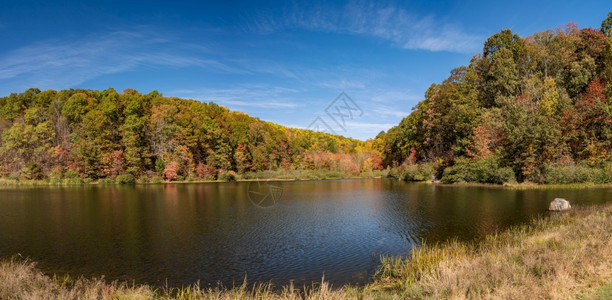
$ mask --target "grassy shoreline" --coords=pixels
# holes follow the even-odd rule
[[[539,184],[527,182],[521,183],[490,184],[486,183],[454,183],[450,184],[440,183],[434,183],[430,181],[423,181],[423,183],[429,183],[434,184],[438,186],[451,187],[473,187],[496,188],[515,190],[543,189],[577,189],[600,188],[612,188],[612,183],[578,183],[556,184]]]
[[[322,175],[316,176],[303,176],[287,177],[287,176],[252,178],[238,178],[231,180],[211,180],[195,179],[170,181],[166,180],[154,181],[144,181],[138,180],[133,184],[140,185],[169,184],[208,183],[239,182],[268,181],[287,182],[317,180],[361,179],[378,178],[388,178],[397,179],[388,176],[382,172],[374,172],[376,173],[361,174],[357,176],[345,174],[341,176],[336,174],[329,176]],[[497,188],[517,190],[540,189],[577,189],[600,188],[612,188],[612,183],[578,183],[556,184],[518,183],[495,184],[479,183],[456,183],[448,184],[427,180],[425,181],[413,181],[410,183],[432,184],[432,185],[448,187],[474,187]],[[35,180],[11,178],[0,178],[0,188],[7,187],[13,188],[18,187],[73,186],[91,185],[98,186],[108,186],[121,185],[120,183],[99,181],[88,181],[64,179],[58,181],[42,180]]]
[[[551,213],[550,217],[535,219],[530,224],[514,227],[498,234],[489,235],[482,241],[471,243],[462,243],[454,241],[443,244],[416,248],[408,259],[392,258],[384,258],[376,280],[370,287],[386,291],[396,292],[407,298],[423,298],[446,299],[450,298],[557,299],[597,298],[597,292],[609,293],[609,286],[612,282],[612,203],[603,206],[579,207],[565,213]]]
[[[372,283],[360,288],[346,286],[333,288],[325,282],[309,288],[301,289],[291,286],[276,288],[269,284],[263,283],[250,288],[244,285],[233,288],[201,288],[199,284],[179,289],[156,289],[150,286],[106,281],[102,279],[73,279],[65,277],[60,278],[41,273],[31,261],[16,258],[0,261],[0,299],[466,299],[598,299],[612,294],[612,203],[603,206],[579,207],[565,213],[553,213],[548,217],[535,219],[529,224],[514,227],[503,232],[491,235],[478,242],[467,243],[452,241],[446,243],[415,248],[408,258],[384,257]]]
[[[189,178],[182,180],[162,180],[158,177],[152,178],[142,178],[136,179],[128,184],[140,184],[144,185],[151,184],[160,184],[203,183],[226,182],[248,182],[261,180],[282,181],[330,180],[345,179],[376,178],[387,177],[387,172],[383,171],[379,171],[367,172],[357,175],[346,173],[331,171],[293,170],[287,171],[269,171],[239,175],[225,180],[220,179],[214,180],[195,178]],[[102,185],[109,186],[123,184],[117,180],[112,179],[88,180],[90,179],[72,178],[50,179],[35,180],[19,178],[0,178],[0,187],[18,187],[22,186],[26,187],[35,186],[67,186],[90,185]]]

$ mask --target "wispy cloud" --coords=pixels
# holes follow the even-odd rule
[[[275,108],[294,108],[299,106],[298,102],[294,100],[295,95],[300,92],[299,90],[276,86],[254,85],[243,85],[225,89],[208,88],[193,90],[182,90],[170,91],[169,93],[174,96],[191,98],[203,101],[211,101],[228,106],[231,108],[239,108],[250,107],[274,109]]]
[[[90,79],[101,75],[118,73],[140,67],[154,67],[158,66],[175,67],[200,66],[213,71],[237,73],[248,73],[248,71],[212,58],[206,59],[201,55],[190,55],[194,48],[182,49],[168,39],[162,37],[150,31],[140,29],[132,31],[117,31],[81,37],[73,40],[61,39],[43,41],[10,51],[0,59],[0,80],[17,79],[23,85],[37,86],[41,88],[55,88],[76,85]]]
[[[328,125],[338,134],[345,135],[348,133],[353,133],[348,135],[358,138],[363,138],[377,134],[381,131],[385,131],[398,124],[388,123],[362,122],[351,121],[347,121],[345,130],[336,126],[330,121]],[[311,129],[307,126],[294,124],[290,124],[285,126],[300,129]]]
[[[316,31],[342,33],[376,37],[390,41],[398,47],[409,49],[436,51],[444,51],[466,53],[476,51],[482,41],[483,37],[465,32],[456,24],[445,23],[434,15],[421,16],[399,7],[391,5],[386,6],[373,2],[350,2],[338,10],[327,6],[319,6],[308,8],[295,8],[286,13],[284,18],[276,18],[270,15],[260,14],[251,23],[250,29],[266,34],[287,28],[296,27]]]
[[[372,91],[370,99],[375,102],[380,103],[391,103],[414,102],[422,100],[424,96],[420,96],[410,91],[402,90],[394,90],[390,88],[386,89],[379,89]]]
[[[228,105],[243,107],[249,107],[268,108],[272,109],[273,108],[294,108],[298,105],[295,103],[288,102],[266,101],[265,102],[259,101],[249,101],[229,100],[225,100],[221,102]]]
[[[364,89],[366,87],[366,83],[360,80],[349,80],[342,78],[344,79],[330,80],[324,81],[319,83],[320,86],[333,89],[342,90]]]
[[[409,112],[399,110],[395,108],[379,105],[373,109],[373,113],[374,113],[380,116],[390,116],[402,118],[408,116]]]
[[[370,134],[376,134],[381,131],[385,131],[392,127],[396,125],[391,123],[382,123],[360,122],[354,122],[350,121],[346,123],[347,129],[351,131],[360,132],[361,135],[365,133]]]

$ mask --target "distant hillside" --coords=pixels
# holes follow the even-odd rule
[[[4,177],[22,177],[33,179],[75,177],[95,179],[110,178],[129,173],[136,177],[160,177],[171,180],[190,177],[194,178],[215,179],[222,174],[233,172],[240,174],[270,170],[331,170],[355,175],[359,172],[383,168],[380,156],[362,141],[313,131],[289,128],[260,120],[215,104],[165,97],[155,91],[145,95],[129,89],[120,94],[112,89],[100,91],[84,90],[41,91],[37,89],[30,89],[24,92],[0,98],[0,175]]]
[[[469,181],[486,182],[503,182],[515,178],[519,181],[550,182],[612,181],[612,24],[612,12],[599,29],[585,28],[580,30],[572,22],[563,28],[541,32],[523,39],[507,29],[493,35],[485,42],[482,54],[475,55],[467,66],[455,68],[444,82],[431,85],[424,98],[399,125],[378,136],[374,142],[382,153],[386,165],[410,165],[416,163],[428,163],[433,165],[437,177],[449,182]],[[591,173],[589,167],[600,171]]]

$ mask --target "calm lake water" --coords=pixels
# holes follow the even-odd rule
[[[39,266],[46,272],[105,277],[163,286],[167,283],[172,286],[200,281],[203,286],[220,282],[228,286],[242,282],[246,274],[248,281],[271,281],[277,284],[287,284],[289,279],[300,285],[320,280],[323,275],[335,285],[347,283],[360,284],[367,283],[378,264],[380,255],[404,255],[423,240],[432,243],[449,239],[472,240],[508,226],[525,222],[535,215],[545,214],[549,202],[556,197],[564,197],[574,205],[600,204],[612,199],[612,188],[540,190],[509,190],[498,188],[437,186],[426,184],[405,183],[386,179],[350,180],[258,183],[225,183],[169,184],[128,187],[104,186],[16,189],[0,189],[0,257],[9,257],[18,253],[39,262]]]

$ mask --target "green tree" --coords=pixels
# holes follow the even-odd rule
[[[609,36],[612,34],[611,27],[612,29],[612,12],[611,10],[608,14],[607,18],[603,20],[601,26],[600,31],[605,34]]]

